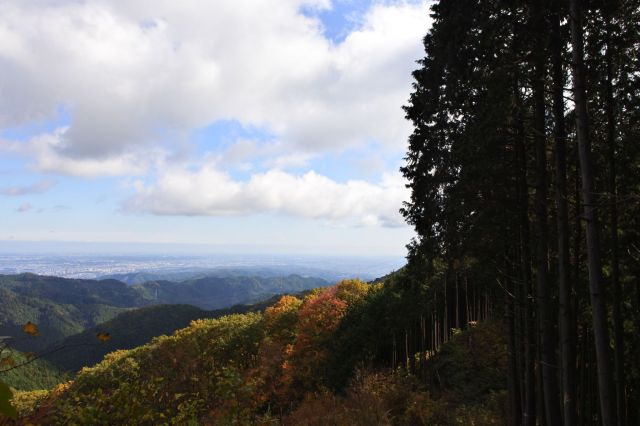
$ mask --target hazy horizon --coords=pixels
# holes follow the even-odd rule
[[[383,258],[405,259],[407,250],[393,252],[372,250],[367,252],[359,253],[349,246],[341,247],[306,246],[255,244],[222,244],[188,243],[125,242],[98,242],[76,241],[36,241],[0,240],[0,253],[7,254],[47,254],[80,255],[102,254],[115,255],[180,255],[197,256],[216,255],[279,256],[328,257],[364,258],[368,259]]]
[[[58,276],[66,278],[82,278],[97,279],[114,277],[118,279],[117,275],[142,273],[169,278],[173,274],[202,275],[231,269],[242,275],[262,274],[283,276],[293,274],[322,278],[332,281],[347,278],[359,278],[367,280],[380,277],[398,269],[405,264],[405,259],[397,256],[364,256],[329,254],[254,252],[215,251],[201,247],[199,252],[189,251],[184,248],[150,245],[127,246],[125,250],[121,245],[55,244],[21,244],[0,248],[0,274],[8,275],[28,272],[43,275]]]

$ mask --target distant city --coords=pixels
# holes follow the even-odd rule
[[[140,273],[152,273],[156,276],[175,276],[179,274],[186,277],[192,275],[223,270],[245,271],[249,274],[261,275],[266,273],[270,275],[295,273],[300,275],[313,276],[330,280],[352,277],[368,280],[385,275],[401,267],[406,262],[403,258],[391,257],[361,258],[353,257],[267,255],[224,255],[220,254],[179,256],[181,255],[135,254],[116,255],[112,254],[74,254],[0,253],[0,274],[14,274],[27,272],[43,275],[86,279],[117,278],[121,275]]]

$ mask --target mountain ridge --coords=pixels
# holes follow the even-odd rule
[[[239,304],[255,303],[277,294],[298,292],[328,285],[325,280],[298,276],[262,278],[258,277],[236,277],[189,280],[178,283],[167,281],[157,281],[131,286],[113,279],[101,280],[73,279],[24,273],[15,275],[0,275],[0,298],[3,302],[0,306],[0,335],[15,336],[11,344],[15,349],[26,352],[40,351],[65,338],[105,322],[128,310],[159,304],[189,304],[207,310],[220,309]],[[41,335],[37,338],[24,335],[21,330],[22,325],[30,321],[38,325]]]

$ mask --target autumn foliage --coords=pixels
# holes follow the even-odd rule
[[[340,330],[351,326],[346,317],[358,317],[372,303],[379,303],[381,287],[369,285],[358,280],[345,280],[332,287],[311,292],[305,297],[284,296],[264,312],[193,321],[190,326],[170,336],[160,336],[141,348],[112,352],[97,366],[83,369],[73,381],[50,392],[20,393],[15,398],[23,423],[44,424],[112,425],[131,424],[203,424],[207,425],[286,424],[426,424],[442,415],[445,419],[451,403],[459,403],[447,397],[434,401],[423,388],[424,383],[407,371],[358,367],[348,372],[347,387],[337,394],[329,372],[336,361],[334,350]]]

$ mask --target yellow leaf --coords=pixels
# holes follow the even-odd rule
[[[29,321],[22,328],[23,332],[32,336],[37,336],[39,333],[37,325],[36,325]]]
[[[96,336],[101,342],[105,342],[111,339],[111,335],[109,333],[105,332],[98,332]]]

